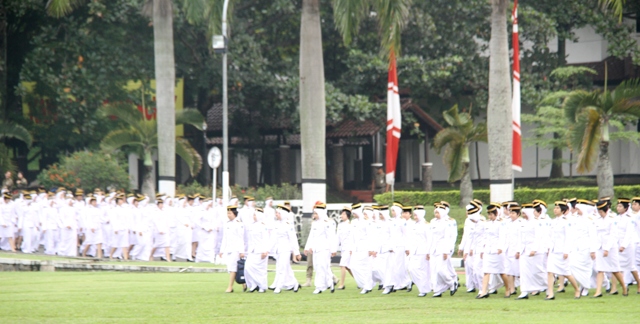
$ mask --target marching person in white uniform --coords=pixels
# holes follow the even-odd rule
[[[351,216],[351,209],[349,206],[345,206],[342,210],[340,214],[341,220],[337,227],[337,232],[338,244],[340,251],[341,256],[339,265],[341,269],[340,280],[337,288],[335,289],[341,290],[345,290],[345,285],[346,273],[349,272],[353,276],[349,267],[350,258],[351,256],[350,247],[351,239],[350,241],[351,222],[350,224]]]
[[[480,247],[480,256],[483,260],[483,266],[482,271],[484,274],[482,284],[482,288],[476,298],[480,299],[489,297],[488,287],[490,278],[492,274],[499,275],[505,284],[509,284],[506,276],[504,252],[506,249],[506,238],[504,222],[498,219],[498,213],[501,208],[500,204],[490,204],[487,209],[488,213],[488,221],[484,222],[485,227],[483,231],[483,246]],[[505,287],[505,297],[510,296],[511,287]]]
[[[554,285],[555,277],[554,275],[563,276],[568,279],[574,289],[575,293],[574,297],[579,300],[581,293],[576,281],[572,274],[570,264],[570,255],[573,254],[575,242],[573,228],[567,216],[569,213],[569,207],[565,201],[556,201],[554,209],[555,218],[551,222],[550,249],[547,264],[547,279],[548,283],[546,300],[551,300],[555,299]]]
[[[6,192],[2,194],[3,199],[0,205],[0,237],[3,241],[6,240],[11,251],[16,253],[16,249],[14,237],[15,232],[14,217],[14,207],[11,194]]]
[[[457,276],[451,262],[451,256],[455,247],[455,243],[457,239],[457,227],[455,221],[448,216],[448,212],[449,208],[445,205],[437,205],[434,211],[434,218],[430,223],[430,229],[428,232],[430,236],[430,248],[428,253],[431,278],[431,285],[434,293],[433,298],[441,297],[444,291],[449,290],[452,297],[457,291],[459,285],[457,280]]]
[[[594,224],[595,216],[591,211],[595,205],[593,202],[582,199],[578,199],[574,208],[575,212],[570,224],[573,228],[574,240],[579,243],[575,245],[573,252],[569,255],[570,261],[571,271],[576,281],[580,286],[582,296],[588,296],[588,291],[591,287],[591,280],[593,269],[593,265],[596,255],[596,246],[597,238],[596,229]]]
[[[268,289],[267,270],[269,252],[271,248],[271,240],[269,230],[267,226],[263,221],[264,218],[263,209],[255,207],[253,219],[253,223],[247,225],[248,246],[247,247],[247,257],[245,265],[245,278],[247,286],[249,292],[253,292],[257,290],[260,293],[264,293]]]
[[[388,222],[389,232],[389,249],[383,283],[384,289],[383,294],[388,294],[397,290],[408,289],[411,285],[411,279],[408,272],[406,263],[407,259],[405,245],[406,234],[407,235],[405,226],[406,222],[402,217],[402,206],[398,203],[394,203],[391,208],[384,206],[381,207],[381,213],[389,212]]]
[[[630,206],[631,200],[627,198],[617,198],[617,208],[618,216],[615,217],[617,224],[617,229],[619,252],[620,269],[626,279],[627,273],[633,276],[636,282],[640,282],[637,269],[635,263],[635,249],[638,238],[636,235],[635,226],[636,228],[635,219],[630,214]],[[617,281],[614,276],[611,280],[611,287],[610,294],[617,294]],[[629,283],[633,280],[626,280],[625,284]]]
[[[601,199],[597,204],[598,213],[599,215],[594,222],[596,226],[597,234],[597,248],[595,263],[595,269],[597,272],[596,291],[592,298],[598,298],[602,297],[602,288],[605,272],[612,273],[620,282],[624,282],[623,276],[620,271],[618,237],[617,230],[617,223],[615,218],[609,214],[609,202]],[[623,296],[628,296],[627,286],[622,284]]]
[[[293,255],[296,260],[300,261],[301,257],[298,242],[294,228],[289,222],[289,218],[290,209],[286,206],[282,205],[278,205],[275,215],[276,220],[273,226],[271,237],[273,246],[271,248],[276,257],[276,274],[273,282],[271,286],[276,294],[280,293],[283,290],[292,290],[296,292],[300,289],[300,285],[296,279],[292,270],[289,256]]]
[[[371,228],[369,222],[365,217],[361,203],[352,205],[352,215],[350,236],[352,241],[349,244],[351,256],[349,262],[350,268],[357,285],[362,289],[361,294],[366,294],[372,291],[373,285],[371,260],[370,256],[373,249],[371,241],[375,239],[371,233]]]
[[[412,280],[412,284],[415,284],[419,292],[418,297],[425,297],[432,289],[431,277],[430,273],[429,254],[431,249],[429,231],[429,224],[425,219],[425,211],[423,206],[416,206],[413,209],[413,219],[411,219],[412,213],[412,206],[402,206],[402,216],[406,221],[406,239],[405,252],[408,257],[408,264],[407,268]],[[412,288],[411,285],[407,290],[410,292]]]
[[[233,283],[234,283],[237,270],[237,264],[240,258],[245,258],[245,246],[244,242],[245,232],[245,227],[238,217],[238,213],[237,206],[227,206],[227,214],[228,220],[225,225],[223,237],[220,249],[220,257],[224,255],[224,259],[226,263],[229,274],[229,284],[226,293],[233,293]],[[246,284],[242,284],[245,291],[246,289]]]
[[[322,203],[314,205],[313,214],[314,221],[312,223],[310,232],[304,250],[305,255],[313,254],[314,269],[315,275],[314,283],[316,288],[313,293],[319,294],[328,289],[333,293],[335,289],[332,272],[330,267],[331,257],[335,256],[337,249],[336,224],[333,220],[328,218],[326,211],[326,205]],[[371,275],[369,275],[369,280],[371,280]]]

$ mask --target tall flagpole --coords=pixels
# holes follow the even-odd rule
[[[521,125],[521,102],[520,79],[519,45],[518,17],[517,12],[518,0],[514,0],[514,7],[512,12],[513,30],[512,38],[513,54],[513,83],[512,106],[512,128],[513,132],[512,153],[512,169],[519,172],[522,172],[522,166]]]

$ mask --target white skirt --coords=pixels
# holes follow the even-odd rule
[[[14,230],[13,225],[9,225],[6,227],[0,226],[0,238],[13,238],[14,236]]]
[[[620,265],[617,245],[609,250],[607,258],[603,254],[604,250],[600,249],[596,252],[595,270],[599,272],[620,272]]]
[[[547,272],[553,273],[559,275],[571,275],[570,264],[569,262],[570,258],[565,259],[563,258],[564,254],[562,253],[549,253],[547,265]]]
[[[579,250],[570,254],[570,264],[571,272],[574,277],[580,286],[587,289],[591,288],[591,278],[593,271],[593,261],[588,250]]]
[[[547,288],[547,272],[544,263],[545,254],[537,253],[532,257],[527,253],[521,255],[519,259],[520,273],[520,279],[521,291],[529,293],[530,292],[540,291]]]
[[[342,267],[346,267],[348,268],[350,263],[351,257],[351,253],[348,251],[341,251],[341,256],[339,265]]]
[[[513,256],[506,256],[505,259],[505,271],[507,275],[514,276],[520,276],[520,272],[519,259],[516,259],[514,254]]]
[[[94,245],[103,243],[103,237],[101,229],[95,229],[93,233],[91,229],[86,229],[84,233],[85,235],[85,239],[84,244],[87,245]]]
[[[129,241],[129,234],[127,230],[122,230],[117,232],[117,235],[114,230],[111,234],[111,238],[110,247],[113,248],[127,248],[130,246]]]
[[[482,272],[485,274],[505,274],[505,260],[504,253],[499,254],[495,254],[483,253]]]
[[[636,271],[635,258],[636,257],[635,244],[630,244],[623,252],[619,252],[619,263],[621,271]]]
[[[237,252],[233,252],[231,253],[227,253],[224,255],[224,259],[226,263],[228,273],[229,272],[237,272],[237,263],[239,259],[239,253]]]

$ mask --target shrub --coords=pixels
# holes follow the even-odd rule
[[[553,204],[553,202],[565,198],[569,198],[598,199],[598,187],[577,187],[555,188],[523,188],[515,189],[514,193],[514,197],[517,202],[524,203],[533,201],[535,199],[541,199],[549,204]],[[450,191],[428,192],[400,191],[395,191],[393,200],[390,193],[375,195],[374,199],[380,204],[391,204],[394,200],[406,205],[431,205],[435,202],[445,200],[453,205],[460,201],[460,192],[454,190]],[[630,185],[628,186],[616,186],[614,189],[616,197],[632,197],[640,195],[640,185]],[[490,194],[489,190],[483,189],[478,190],[474,190],[474,198],[480,199],[487,205],[490,201]]]
[[[110,188],[129,190],[130,184],[129,177],[123,165],[120,164],[115,155],[98,152],[83,152],[75,152],[69,156],[63,157],[60,162],[52,165],[40,173],[37,178],[40,184],[47,188],[53,188],[62,186],[71,189],[82,188],[86,191],[92,191],[96,188],[100,188],[107,191]]]
[[[300,187],[296,185],[284,184],[280,186],[276,185],[266,185],[262,187],[254,188],[256,187],[243,188],[237,185],[232,186],[231,189],[232,193],[242,201],[242,196],[251,196],[255,198],[259,205],[267,197],[272,197],[277,200],[288,200],[301,199],[302,195]],[[191,195],[197,193],[208,197],[212,195],[212,186],[204,186],[196,182],[194,182],[188,185],[179,185],[177,191],[180,194]],[[217,187],[216,195],[221,195],[222,193],[221,187]]]

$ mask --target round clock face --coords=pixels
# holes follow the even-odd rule
[[[217,168],[219,167],[221,162],[222,154],[219,148],[217,147],[213,147],[209,152],[207,158],[208,163],[211,168]]]

